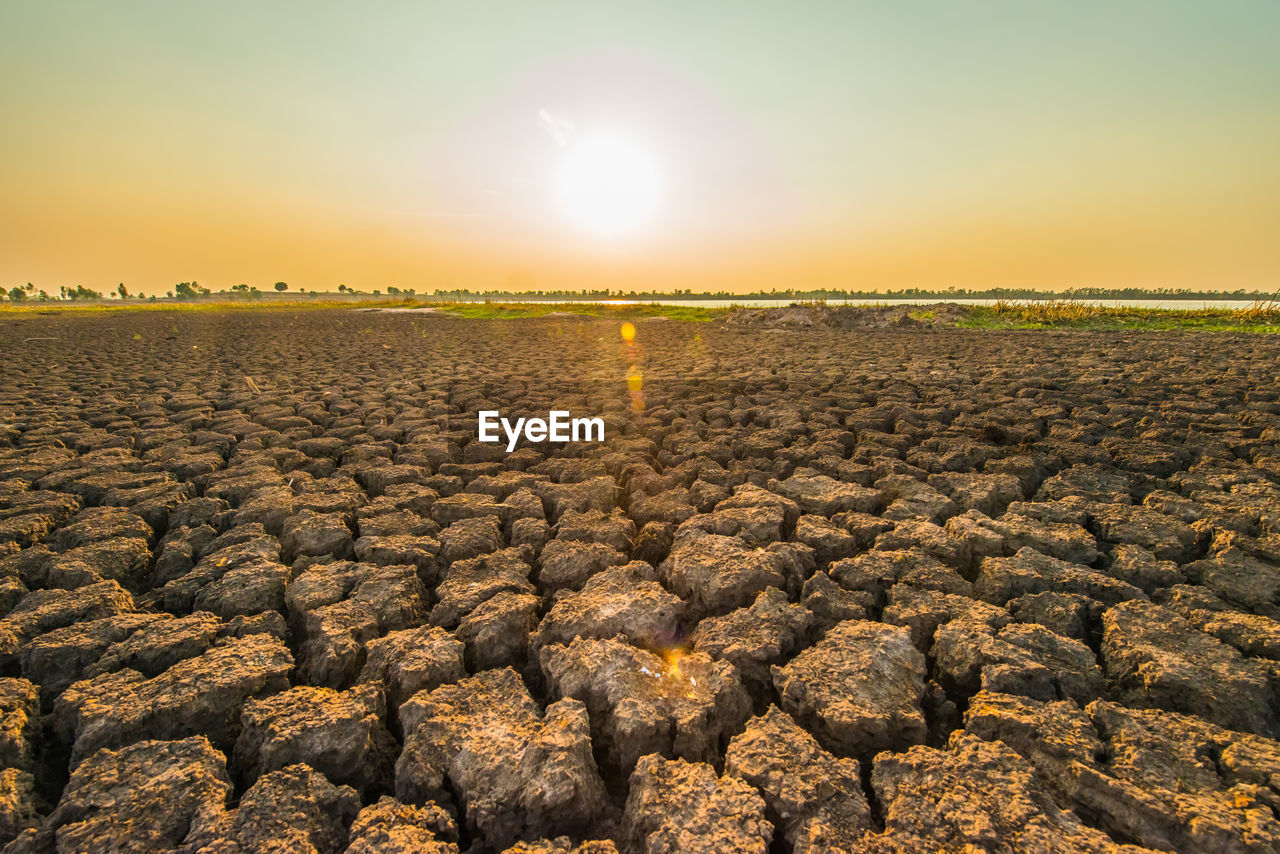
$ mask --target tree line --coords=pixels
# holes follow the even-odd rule
[[[1221,290],[1174,288],[1120,288],[1078,287],[1056,290],[999,287],[978,289],[951,287],[944,289],[907,288],[895,290],[781,289],[759,290],[747,293],[724,291],[695,291],[688,289],[630,291],[605,289],[511,291],[507,290],[438,289],[421,297],[437,300],[487,300],[518,301],[541,300],[574,301],[629,300],[633,301],[692,300],[789,300],[795,301],[904,299],[921,300],[977,299],[1060,300],[1144,299],[1155,300],[1264,300],[1276,298],[1279,293],[1245,289]],[[29,283],[0,292],[9,301],[63,301],[144,298],[141,294],[131,294],[123,283],[106,293],[81,286],[63,286],[55,296]],[[190,300],[221,294],[253,298],[260,297],[262,293],[256,286],[240,284],[215,292],[194,281],[178,283],[164,295],[169,299]],[[362,291],[340,284],[335,288],[339,294],[382,296],[382,290]],[[416,289],[386,286],[386,294],[395,297],[416,297]],[[278,293],[289,291],[288,283],[279,280],[272,287]],[[320,292],[298,289],[297,293],[315,295]]]
[[[700,300],[842,300],[907,299],[1057,299],[1080,300],[1115,299],[1160,299],[1175,300],[1226,299],[1243,300],[1272,298],[1275,293],[1258,290],[1218,290],[1175,288],[1116,288],[1084,287],[1055,290],[998,287],[977,289],[951,287],[944,289],[909,288],[893,290],[799,289],[774,289],[749,292],[711,291],[694,292],[690,289],[631,291],[603,289],[506,291],[501,290],[436,289],[431,296],[438,299],[566,300],[579,299],[590,301],[614,299],[657,301],[664,299]]]

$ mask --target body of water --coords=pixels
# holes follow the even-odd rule
[[[611,299],[603,300],[577,300],[546,299],[542,300],[511,300],[515,302],[542,304],[597,302],[604,304],[622,305],[659,303],[665,305],[688,307],[721,308],[734,306],[747,307],[776,307],[789,305],[796,300],[784,299],[684,299],[640,300]],[[1212,299],[1200,300],[1125,299],[1105,300],[1079,300],[1083,304],[1105,307],[1127,307],[1173,309],[1190,309],[1213,308],[1242,309],[1253,307],[1255,300]],[[842,305],[860,306],[877,305],[904,306],[949,302],[965,305],[993,305],[1001,300],[986,298],[925,299],[884,299],[826,299],[826,304],[831,306]],[[1015,300],[1005,299],[1005,303],[1027,303],[1033,300]],[[471,299],[458,302],[483,303],[484,299]],[[504,302],[501,298],[494,302]]]

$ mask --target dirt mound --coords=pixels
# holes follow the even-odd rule
[[[966,309],[957,303],[942,303],[914,306],[896,306],[880,305],[852,306],[800,303],[795,303],[786,307],[738,308],[730,313],[725,320],[728,325],[760,327],[772,329],[803,329],[822,328],[843,330],[896,329],[921,329],[954,325],[968,316]]]

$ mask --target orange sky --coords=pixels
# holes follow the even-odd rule
[[[44,3],[0,6],[0,106],[8,119],[0,148],[0,284],[77,285],[160,293],[187,279],[213,287],[286,281],[294,288],[546,288],[699,289],[1120,286],[1276,289],[1280,272],[1280,62],[1268,35],[1280,31],[1280,7],[1268,2],[974,3],[960,4],[803,3],[774,6],[734,4],[424,3],[378,5],[376,15],[339,4]],[[643,153],[657,177],[656,201],[635,227],[606,237],[593,232],[563,199],[565,164],[582,143],[603,132]]]

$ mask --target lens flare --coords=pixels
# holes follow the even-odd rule
[[[644,412],[645,406],[643,387],[643,377],[641,371],[633,365],[628,371],[626,380],[631,402],[632,412],[639,413]]]
[[[628,366],[626,376],[626,380],[632,411],[638,414],[643,412],[645,408],[643,389],[643,376],[637,363],[639,355],[635,340],[637,331],[635,325],[630,322],[622,322],[620,329],[620,334],[625,344],[625,351],[623,355]]]

